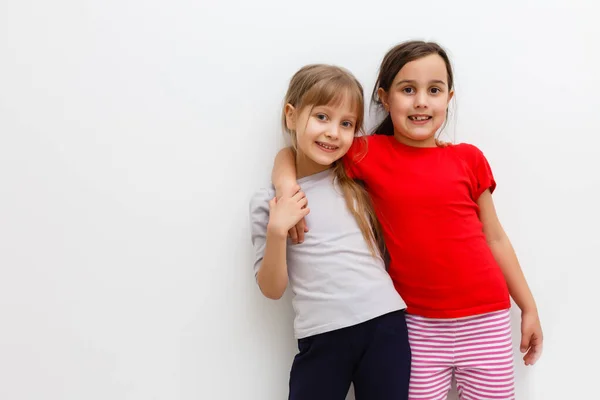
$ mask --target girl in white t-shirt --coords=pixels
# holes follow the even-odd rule
[[[291,367],[289,400],[344,400],[351,383],[354,383],[356,400],[407,400],[411,358],[404,312],[405,304],[396,291],[388,274],[381,256],[378,227],[368,196],[362,187],[346,176],[340,159],[345,155],[362,126],[364,110],[363,88],[354,76],[342,68],[326,65],[309,65],[299,70],[292,78],[284,101],[283,120],[285,130],[290,134],[295,151],[300,190],[291,197],[276,197],[274,189],[262,189],[255,194],[250,205],[252,239],[256,252],[254,268],[258,285],[265,296],[272,299],[280,299],[289,283],[292,292],[295,315],[294,327],[299,349]],[[287,238],[288,231],[304,217],[311,228],[302,244],[291,245]],[[306,192],[310,196],[312,212],[307,207]]]

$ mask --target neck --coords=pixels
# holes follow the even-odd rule
[[[413,147],[428,148],[437,146],[435,139],[435,134],[430,137],[422,140],[415,140],[408,137],[398,132],[394,132],[394,138],[399,142],[408,146]]]
[[[330,169],[331,165],[327,166],[319,164],[307,157],[298,150],[296,157],[296,167],[297,179],[312,175]]]

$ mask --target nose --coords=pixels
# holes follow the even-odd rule
[[[327,138],[335,140],[336,139],[339,137],[339,126],[336,124],[332,124],[332,126],[326,131],[325,135]]]
[[[419,91],[415,96],[415,108],[427,108],[427,93],[424,91]]]

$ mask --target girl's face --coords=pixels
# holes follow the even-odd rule
[[[297,161],[298,177],[310,175],[326,170],[336,161],[345,155],[352,145],[358,116],[353,103],[344,98],[340,104],[315,106],[307,106],[297,111],[292,105],[287,104],[285,109],[287,128],[296,132],[297,148]]]
[[[398,73],[387,92],[380,87],[378,94],[385,108],[390,114],[394,127],[394,135],[397,140],[408,145],[418,147],[435,147],[435,133],[440,129],[446,118],[446,111],[453,94],[449,89],[445,61],[437,54],[432,54],[407,63]]]

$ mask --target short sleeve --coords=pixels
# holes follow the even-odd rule
[[[255,253],[253,269],[256,277],[264,255],[266,244],[266,235],[269,218],[269,201],[274,195],[273,190],[261,189],[254,194],[250,201],[249,211],[251,232],[251,239]]]
[[[360,164],[363,160],[366,155],[367,151],[367,138],[363,136],[354,139],[353,143],[349,150],[342,160],[347,174],[350,178],[355,179],[362,180],[363,178],[361,171]]]
[[[476,202],[480,196],[488,189],[493,193],[496,187],[496,183],[490,166],[486,158],[480,149],[472,145],[473,153],[473,164],[472,168],[476,179],[476,186],[473,191]]]

